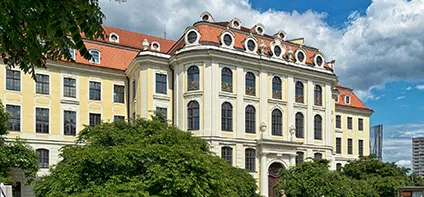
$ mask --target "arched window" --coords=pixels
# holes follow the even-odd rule
[[[188,91],[193,90],[199,90],[199,68],[196,66],[191,66],[188,70],[188,81],[187,88],[188,86]]]
[[[255,88],[255,75],[253,73],[249,72],[247,72],[246,75],[246,89],[245,91],[246,95],[250,95],[255,96],[256,89]]]
[[[49,150],[45,149],[37,149],[36,151],[38,155],[38,162],[39,168],[49,168]]]
[[[314,103],[315,105],[322,106],[322,90],[321,86],[317,85],[316,85],[314,89]]]
[[[222,120],[221,125],[223,131],[232,131],[232,105],[230,103],[226,102],[225,101],[222,105],[222,112],[221,116]]]
[[[245,132],[248,133],[255,133],[256,131],[256,113],[255,109],[252,105],[248,105],[245,110]]]
[[[282,112],[278,109],[274,109],[272,112],[272,126],[271,131],[272,129],[272,135],[282,136]]]
[[[281,99],[282,97],[282,82],[280,78],[278,77],[274,77],[272,81],[272,97],[275,99]]]
[[[232,165],[233,155],[233,149],[230,147],[225,146],[221,148],[221,158],[227,161],[229,165],[233,166]]]
[[[296,131],[295,133],[296,138],[304,138],[304,117],[302,113],[301,112],[297,112],[299,113],[296,113],[295,120],[295,127]]]
[[[90,50],[89,52],[92,57],[91,60],[92,63],[99,64],[100,62],[100,52],[96,50]]]
[[[314,139],[318,140],[322,140],[322,119],[320,115],[315,115],[314,120]]]
[[[321,161],[322,157],[322,154],[320,153],[315,153],[314,156],[315,159],[320,159]]]
[[[223,68],[221,72],[221,85],[222,91],[228,92],[232,92],[233,90],[233,86],[232,71],[228,68]]]
[[[336,169],[337,171],[341,171],[342,167],[342,164],[341,163],[337,163],[336,165]]]
[[[302,82],[297,81],[296,83],[295,90],[296,97],[295,100],[297,103],[304,103],[304,87]]]
[[[247,148],[246,150],[245,148],[245,169],[247,169],[251,172],[255,172],[256,170],[256,153],[255,149],[251,148]]]
[[[304,153],[302,152],[297,152],[296,154],[295,163],[296,161],[296,166],[297,166],[302,163],[304,162]]]
[[[197,101],[190,101],[188,104],[188,111],[187,115],[188,123],[188,130],[199,130],[199,105]]]

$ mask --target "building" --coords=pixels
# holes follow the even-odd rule
[[[413,172],[417,174],[418,175],[424,175],[424,137],[417,137],[412,139],[412,164]]]
[[[303,44],[303,39],[287,40],[284,30],[271,35],[265,34],[265,26],[259,23],[251,28],[243,27],[239,19],[235,18],[228,22],[216,22],[208,12],[203,12],[199,21],[188,27],[177,42],[109,27],[104,27],[108,38],[103,40],[87,41],[87,46],[93,56],[91,61],[84,60],[76,51],[69,51],[74,55],[76,63],[60,61],[48,62],[47,69],[37,69],[37,83],[18,70],[1,67],[0,74],[5,79],[0,81],[2,100],[11,116],[9,140],[19,136],[27,139],[40,155],[40,175],[47,173],[47,167],[59,161],[58,150],[62,145],[72,143],[76,134],[85,125],[95,125],[101,121],[112,121],[118,119],[150,118],[152,111],[159,111],[167,116],[171,124],[188,131],[207,140],[216,154],[227,160],[230,165],[249,169],[253,177],[258,181],[259,191],[263,196],[273,196],[272,185],[279,179],[278,168],[288,168],[311,158],[321,158],[330,160],[332,169],[343,166],[347,161],[369,153],[369,132],[369,118],[373,111],[367,108],[350,89],[337,84],[338,80],[334,72],[334,61],[326,62],[324,54],[317,49]],[[32,196],[31,187],[23,186],[14,189],[24,196]],[[22,175],[16,172],[16,180],[22,182]]]

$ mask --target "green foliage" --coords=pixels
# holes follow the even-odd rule
[[[256,195],[256,184],[253,178],[247,171],[229,166],[226,162],[209,151],[209,146],[204,140],[193,136],[174,127],[170,127],[167,123],[159,118],[155,118],[151,121],[139,119],[133,124],[120,121],[112,123],[104,123],[95,127],[87,127],[80,132],[76,145],[65,146],[60,154],[63,158],[51,171],[50,175],[43,177],[41,181],[37,183],[35,188],[36,196],[77,196],[176,196],[243,196],[250,197]]]
[[[68,0],[64,1],[44,0],[2,0],[0,4],[0,52],[4,59],[4,63],[12,67],[17,66],[26,73],[31,73],[35,76],[34,67],[44,67],[47,59],[55,60],[62,59],[73,61],[68,49],[77,49],[84,58],[90,59],[91,57],[83,41],[83,36],[88,39],[98,39],[104,37],[102,25],[104,16],[100,9],[98,0]],[[123,0],[115,0],[120,2]]]
[[[7,134],[8,116],[0,100],[0,182],[9,183],[13,183],[11,176],[11,172],[13,168],[20,169],[24,174],[27,179],[27,183],[31,183],[35,177],[38,170],[38,164],[37,155],[35,151],[22,140],[18,138],[14,141],[10,142],[5,142],[4,136]]]

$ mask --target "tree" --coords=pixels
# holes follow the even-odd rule
[[[383,162],[379,161],[373,156],[367,156],[365,157],[361,157],[360,159],[352,161],[345,165],[343,169],[343,174],[350,178],[357,180],[365,181],[367,185],[373,186],[374,190],[378,192],[379,196],[397,196],[397,187],[402,186],[411,185],[410,179],[407,174],[410,169],[398,167],[394,162]]]
[[[14,141],[10,142],[6,142],[4,138],[7,134],[8,122],[9,117],[0,100],[0,182],[7,183],[13,183],[11,172],[13,168],[19,169],[24,173],[27,183],[32,183],[31,182],[35,177],[38,170],[37,154],[31,147],[26,144],[24,140],[19,139],[19,138]]]
[[[33,79],[35,75],[34,70],[37,67],[45,68],[47,59],[55,60],[62,59],[73,61],[69,51],[71,49],[77,49],[84,58],[88,59],[92,58],[83,41],[83,36],[88,39],[99,39],[104,38],[104,31],[102,27],[104,16],[100,9],[98,0],[68,0],[64,1],[26,0],[2,0],[0,4],[0,51],[5,64],[12,67],[17,66],[26,73],[32,73]],[[122,3],[125,0],[115,0]]]
[[[50,169],[50,175],[41,178],[41,181],[36,184],[35,190],[36,196],[50,197],[57,196],[185,196],[243,196],[250,197],[256,195],[256,182],[245,169],[239,169],[229,166],[226,162],[209,151],[209,146],[203,139],[191,136],[189,132],[184,132],[174,127],[170,126],[160,118],[153,118],[153,120],[147,120],[139,119],[133,124],[120,121],[109,123],[103,123],[94,127],[87,127],[80,132],[76,145],[70,145],[63,147],[61,154],[62,160],[54,168]]]

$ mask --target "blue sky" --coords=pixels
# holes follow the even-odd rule
[[[385,161],[397,162],[399,166],[411,167],[411,138],[417,136],[424,136],[424,54],[424,35],[422,31],[424,24],[424,0],[298,0],[294,1],[282,0],[219,0],[197,1],[188,0],[130,1],[121,4],[108,0],[101,0],[100,5],[106,16],[105,24],[124,29],[161,37],[166,26],[167,38],[176,40],[182,35],[186,27],[199,20],[200,14],[204,11],[209,11],[216,21],[229,21],[235,17],[239,18],[243,26],[251,27],[259,22],[265,25],[265,33],[272,35],[280,30],[284,30],[287,34],[288,39],[303,37],[306,44],[320,49],[326,56],[326,60],[336,59],[335,71],[339,78],[341,84],[352,88],[368,107],[376,110],[371,119],[371,125],[384,124],[384,136],[383,157]]]

